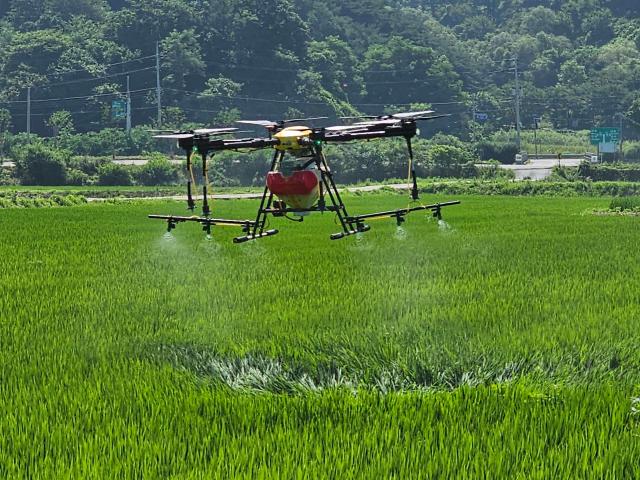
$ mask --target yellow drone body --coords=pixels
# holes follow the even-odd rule
[[[283,129],[274,135],[274,138],[278,139],[280,143],[275,148],[281,151],[291,151],[296,152],[308,148],[308,141],[312,131],[308,127],[302,126],[291,126]]]

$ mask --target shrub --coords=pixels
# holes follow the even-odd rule
[[[67,185],[78,186],[84,186],[90,184],[90,176],[80,170],[76,169],[68,169],[66,176],[66,181]]]
[[[600,165],[594,165],[584,162],[578,167],[577,176],[582,179],[590,179],[594,181],[619,181],[640,182],[640,165],[634,164],[624,164],[624,163]]]
[[[112,161],[110,157],[79,156],[72,156],[67,165],[71,169],[76,169],[81,171],[90,176],[94,176],[98,174],[98,170],[101,165],[108,163]]]
[[[111,162],[109,162],[100,166],[98,170],[98,184],[104,186],[129,186],[133,184],[132,175],[127,167]]]
[[[623,211],[628,210],[636,210],[640,209],[640,197],[634,196],[630,197],[618,197],[613,199],[610,204],[610,209],[615,210],[619,210]]]
[[[66,164],[70,155],[66,151],[48,147],[41,143],[34,143],[14,152],[13,158],[16,164],[16,175],[22,184],[29,185],[64,185],[66,182]]]
[[[463,176],[463,166],[473,162],[475,160],[469,152],[459,147],[450,145],[435,145],[429,149],[427,156],[429,167],[429,175],[439,177],[459,177]],[[473,174],[467,165],[464,169],[468,174]]]
[[[138,168],[135,172],[135,176],[138,183],[144,185],[149,186],[175,184],[178,179],[177,169],[167,158],[160,154],[152,155],[146,164]]]
[[[480,159],[484,161],[492,159],[496,159],[503,164],[513,164],[515,161],[515,157],[519,152],[517,145],[512,143],[504,143],[494,142],[486,140],[476,144],[476,149]]]
[[[640,162],[640,142],[632,141],[623,143],[623,152],[625,161],[630,162]]]

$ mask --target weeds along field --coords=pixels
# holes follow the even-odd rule
[[[154,202],[1,211],[0,221],[0,478],[632,478],[640,475],[640,328],[640,225],[635,217],[587,215],[588,209],[608,207],[610,198],[553,198],[462,197],[462,205],[445,210],[445,224],[414,214],[400,230],[392,220],[375,222],[364,236],[331,242],[327,235],[338,230],[331,216],[314,216],[297,225],[278,218],[270,223],[282,233],[255,243],[233,245],[230,240],[239,231],[219,228],[208,241],[197,226],[181,225],[168,236],[163,223],[145,219],[148,213],[184,213],[183,204]],[[349,196],[348,205],[354,213],[406,206],[402,195]],[[256,201],[215,202],[216,214],[251,219]]]

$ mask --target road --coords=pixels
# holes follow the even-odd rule
[[[504,169],[513,171],[515,175],[515,180],[523,180],[527,179],[536,180],[544,180],[550,176],[553,168],[559,164],[566,167],[577,167],[584,161],[584,157],[579,158],[564,158],[559,161],[556,159],[542,159],[536,160],[530,158],[528,163],[523,165],[501,165],[500,167]]]

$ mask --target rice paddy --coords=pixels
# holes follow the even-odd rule
[[[446,210],[443,224],[415,214],[399,229],[393,221],[375,222],[365,235],[331,243],[327,235],[339,230],[330,215],[310,217],[301,225],[274,218],[271,226],[282,230],[276,237],[236,246],[230,240],[239,231],[219,228],[208,241],[197,226],[182,225],[167,235],[163,223],[146,220],[147,213],[183,213],[183,204],[158,202],[0,211],[0,474],[2,478],[631,478],[640,475],[640,350],[640,285],[637,217],[585,215],[591,209],[609,207],[610,198],[555,198],[462,197],[463,204]],[[401,195],[349,196],[348,205],[354,213],[404,206]],[[255,201],[216,202],[216,212],[239,218],[252,218]]]

